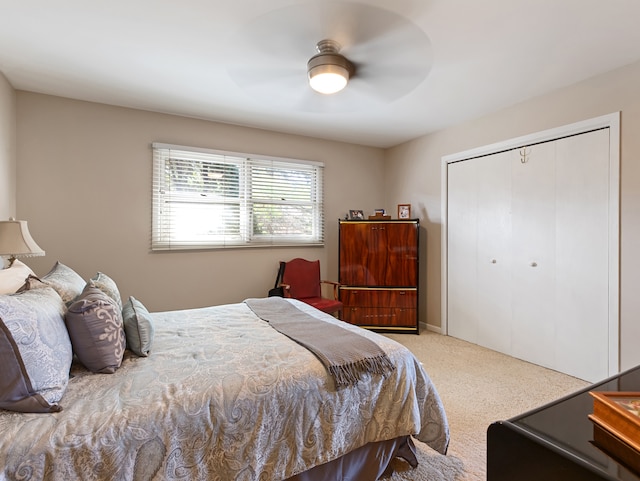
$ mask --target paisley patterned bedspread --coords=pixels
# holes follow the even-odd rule
[[[331,377],[315,356],[256,317],[244,303],[153,314],[155,337],[150,357],[140,358],[127,354],[121,368],[113,374],[93,374],[76,364],[72,368],[72,378],[62,400],[63,412],[48,414],[23,414],[0,410],[0,480],[224,480],[282,480],[312,467],[332,460],[364,444],[410,434],[444,453],[450,437],[445,414],[436,390],[417,360],[402,346],[386,337],[342,323],[304,304],[291,300],[301,310],[358,332],[377,343],[397,366],[387,378],[369,374],[355,386],[336,390]]]

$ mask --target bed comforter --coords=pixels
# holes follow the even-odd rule
[[[135,480],[282,480],[334,459],[368,443],[411,434],[444,454],[450,438],[445,414],[438,393],[420,364],[406,348],[383,336],[345,324],[298,301],[289,300],[305,312],[356,331],[379,344],[397,368],[385,378],[369,374],[355,386],[337,390],[323,365],[314,355],[257,318],[244,303],[153,314],[155,336],[152,354],[147,359],[126,354],[123,364],[114,374],[92,374],[77,363],[72,367],[71,378],[59,413],[31,414],[0,411],[0,479],[41,480]]]

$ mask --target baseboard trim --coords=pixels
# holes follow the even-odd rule
[[[442,330],[441,326],[437,326],[425,323],[420,323],[420,326],[421,330],[425,329],[439,334],[442,334]]]

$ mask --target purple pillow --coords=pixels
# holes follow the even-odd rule
[[[121,310],[113,299],[96,287],[87,286],[77,300],[68,307],[65,317],[66,324],[74,351],[80,362],[90,371],[98,373],[113,373],[121,365],[126,345],[126,341]]]

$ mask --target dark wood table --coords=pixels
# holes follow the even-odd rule
[[[640,391],[640,366],[638,366],[563,398],[508,420],[490,424],[487,433],[487,481],[590,481],[595,480],[640,481],[640,461],[634,466],[626,466],[593,444],[593,423],[587,418],[593,411],[593,399],[587,392],[592,391]]]

